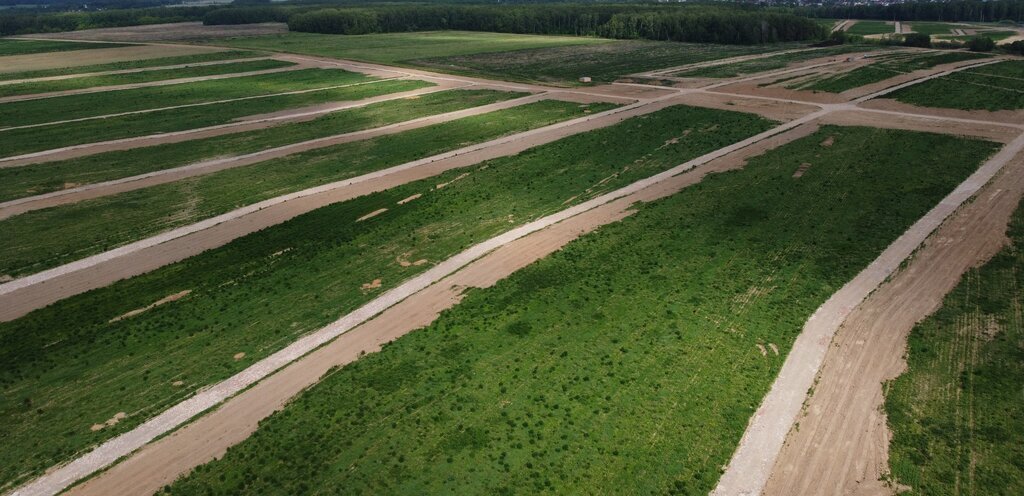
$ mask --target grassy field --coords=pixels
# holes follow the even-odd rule
[[[386,80],[374,83],[327,89],[298,94],[271,96],[254,99],[159,111],[62,124],[11,130],[0,130],[0,157],[11,156],[74,145],[199,128],[227,123],[243,117],[326,103],[357,100],[432,86],[434,84],[418,80]]]
[[[0,39],[0,56],[23,55],[50,52],[58,52],[91,49],[123,47],[131,45],[112,43],[89,43],[58,41],[26,40],[11,39]]]
[[[808,81],[804,81],[788,86],[795,89],[839,93],[888,79],[917,70],[929,69],[939,65],[971,60],[978,60],[990,57],[990,55],[965,52],[952,52],[924,53],[909,52],[878,56],[873,64],[861,67],[845,72]]]
[[[0,106],[0,126],[4,127],[29,125],[143,110],[224,100],[276,94],[285,92],[309,90],[370,81],[375,79],[362,74],[336,69],[301,69],[284,72],[145,88],[57,97],[49,99],[6,103]]]
[[[932,35],[948,35],[952,34],[953,29],[963,28],[963,26],[937,22],[910,22],[906,22],[910,27],[911,31],[918,33]]]
[[[895,32],[895,28],[893,24],[882,21],[872,21],[862,20],[855,23],[851,28],[846,31],[848,34],[862,36],[881,34],[890,34]]]
[[[958,72],[897,91],[887,96],[902,102],[925,107],[936,107],[969,110],[986,110],[991,111],[1024,109],[1024,61],[1007,61]]]
[[[586,111],[609,109],[612,104],[594,104],[587,107],[574,103],[550,100],[366,140],[347,143],[125,193],[27,213],[0,221],[0,238],[10,240],[0,247],[0,274],[19,276],[62,264],[167,230],[221,214],[240,207],[292,192],[353,177],[507,135],[584,115]]]
[[[445,31],[439,32],[397,33],[358,35],[336,35],[301,33],[217,40],[216,44],[251,49],[286,52],[383,63],[398,63],[423,58],[452,56],[562,46],[576,46],[615,43],[608,39],[561,36],[544,36],[481,32]]]
[[[907,358],[909,370],[886,387],[888,423],[894,434],[890,447],[891,474],[896,481],[911,487],[909,494],[936,496],[967,494],[1001,495],[1024,494],[1024,421],[1021,385],[1024,381],[1024,325],[1020,309],[1024,300],[1024,206],[1020,205],[1013,218],[1008,235],[1013,243],[982,267],[968,272],[955,290],[947,296],[941,309],[917,326],[910,334]]]
[[[795,47],[796,45],[773,45],[753,46],[715,45],[632,40],[584,46],[562,47],[457,56],[426,58],[406,61],[410,64],[439,71],[504,79],[555,84],[573,84],[582,76],[588,76],[597,82],[611,82],[624,75],[728,57],[760,53]]]
[[[318,493],[459,494],[563,493],[600,494],[708,494],[807,318],[818,306],[973,170],[995,147],[989,143],[900,131],[825,127],[816,134],[749,161],[745,170],[713,175],[668,199],[640,207],[638,214],[586,236],[490,288],[474,291],[431,325],[392,342],[381,351],[335,371],[261,425],[255,434],[215,461],[169,487],[167,494],[291,494]],[[813,164],[801,178],[792,177],[802,163]],[[819,145],[830,136],[832,147]]]
[[[864,45],[843,45],[840,46],[772,56],[753,60],[697,68],[673,74],[671,75],[676,77],[727,78],[759,73],[771,70],[782,69],[793,63],[819,58],[833,56],[855,52],[870,51],[875,47]]]
[[[207,384],[229,376],[314,329],[320,328],[388,289],[477,242],[770,128],[773,123],[749,114],[673,106],[656,113],[531,149],[517,156],[503,158],[322,208],[184,261],[65,300],[9,323],[0,323],[0,377],[0,435],[6,442],[0,454],[0,489],[128,429]],[[188,296],[126,319],[115,318],[186,289]],[[89,427],[126,411],[120,423],[93,432]],[[381,278],[380,288],[363,291],[361,284]],[[383,207],[390,210],[360,223],[359,218]],[[415,194],[423,197],[400,204]]]
[[[270,128],[203,139],[105,153],[56,162],[50,162],[18,167],[0,168],[0,202],[59,190],[75,186],[94,183],[176,167],[224,156],[240,155],[312,139],[382,126],[426,116],[439,114],[515,98],[526,94],[489,90],[453,90],[427,94],[419,97],[388,101],[357,108],[329,113],[312,121],[284,124]]]
[[[139,83],[184,78],[239,73],[287,67],[296,65],[296,63],[267,59],[261,60],[229,63],[163,70],[155,70],[124,74],[74,78],[48,81],[0,85],[0,97],[108,86]]]
[[[3,72],[3,68],[0,68],[0,81],[60,76],[98,72],[138,69],[155,67],[218,61],[246,58],[258,56],[257,52],[237,50],[228,50],[201,54],[147,59],[65,68],[32,71],[14,72]]]

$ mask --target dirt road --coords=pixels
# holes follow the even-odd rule
[[[839,327],[866,298],[877,288],[938,228],[940,224],[973,195],[1024,149],[1024,134],[1020,136],[995,155],[888,247],[879,257],[826,301],[807,321],[770,390],[753,416],[739,445],[712,495],[759,495],[768,480],[787,435],[797,418],[808,392],[813,384],[835,334]],[[812,486],[807,487],[818,489],[836,487],[822,484],[822,475],[829,472],[823,465],[816,471],[809,468],[807,459],[797,456],[799,462],[792,464]],[[823,431],[829,432],[849,424],[841,415],[852,412],[854,401],[842,405],[848,409],[833,410]],[[866,371],[859,369],[846,369],[842,373],[850,381],[865,379]],[[821,444],[813,444],[805,449],[811,458],[829,448]],[[842,388],[841,393],[856,396],[864,392],[864,388]],[[849,451],[849,446],[833,444],[835,451]],[[866,356],[873,357],[883,352],[879,349],[871,349]],[[816,387],[812,401],[818,401],[821,384]],[[796,435],[802,435],[807,428],[802,421]],[[805,494],[783,491],[778,494]]]

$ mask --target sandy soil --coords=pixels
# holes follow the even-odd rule
[[[308,151],[429,126],[462,118],[514,107],[549,98],[548,94],[536,94],[524,97],[462,110],[415,119],[385,126],[290,144],[244,155],[219,158],[170,169],[166,169],[105,182],[75,187],[40,195],[0,203],[0,220],[29,211],[52,207],[177,181],[185,178],[208,174],[219,171],[249,165]]]
[[[830,488],[829,494],[864,495],[893,494],[893,490],[879,482],[879,477],[888,471],[888,447],[890,438],[883,409],[882,383],[898,376],[907,367],[903,358],[908,334],[916,323],[938,309],[944,296],[956,286],[965,271],[986,261],[1004,245],[1007,224],[1024,190],[1024,154],[1019,154],[993,181],[980,191],[975,200],[963,207],[931,236],[907,266],[853,311],[836,335],[820,373],[815,389],[799,419],[799,428],[790,432],[764,493],[768,495],[823,494],[819,488]]]
[[[316,382],[332,367],[352,362],[363,353],[377,352],[382,344],[429,324],[443,311],[458,303],[466,289],[487,287],[517,270],[555,251],[579,236],[629,215],[631,205],[638,201],[651,201],[674,193],[701,180],[706,174],[742,167],[748,158],[813,132],[817,127],[810,123],[709,162],[690,172],[675,176],[632,194],[580,214],[507,244],[387,310],[376,318],[352,330],[225,403],[222,407],[162,439],[145,447],[125,461],[70,491],[73,495],[151,493],[200,464],[222,456],[227,448],[242,441],[255,430],[260,420],[283,407],[289,399]]]
[[[864,126],[891,129],[899,129],[974,137],[1005,143],[1012,141],[1020,134],[1021,129],[1017,127],[993,125],[989,123],[975,122],[959,122],[942,119],[922,118],[904,114],[883,114],[862,110],[841,110],[829,114],[821,119],[822,124],[831,124],[845,126]]]
[[[688,105],[725,110],[752,113],[771,119],[785,122],[796,119],[817,111],[818,107],[799,103],[765,99],[752,98],[736,95],[709,93],[691,93],[679,96],[679,101]]]
[[[421,95],[440,91],[469,86],[450,82],[445,82],[437,86],[422,88],[410,91],[386,94],[359,100],[336,102],[296,108],[272,113],[251,115],[232,123],[181,131],[77,145],[5,158],[0,158],[0,168],[20,166],[74,158],[112,151],[123,150],[187,141],[267,128],[287,123],[302,122],[312,120],[326,113],[359,107],[375,103]]]
[[[151,25],[93,29],[69,32],[16,36],[22,38],[41,38],[65,40],[82,40],[144,43],[163,41],[194,41],[241,36],[255,36],[287,33],[287,25],[283,23],[272,23],[216,26],[205,26],[200,22],[188,22],[184,23],[158,24]]]
[[[181,46],[141,45],[128,47],[108,48],[8,56],[0,57],[0,73],[31,71],[84,66],[136,60],[181,56],[223,51],[223,48],[199,46]]]
[[[227,243],[234,239],[282,222],[320,207],[436,175],[447,170],[469,166],[488,159],[510,155],[571,135],[607,126],[628,118],[652,112],[674,104],[672,98],[645,102],[499,139],[347,180],[318,187],[254,204],[220,216],[174,230],[91,257],[0,285],[0,321],[12,320],[32,310],[81,292],[104,286],[121,279],[141,274]]]
[[[251,76],[296,70],[306,68],[301,65],[252,71],[213,75],[161,80],[138,83],[104,86],[100,86],[42,93],[15,95],[0,98],[0,104],[10,102],[22,101],[71,95],[114,91],[179,84],[238,77]]]
[[[912,113],[941,117],[983,120],[1020,124],[1024,124],[1024,110],[1003,110],[994,112],[981,110],[965,110],[925,107],[920,107],[904,103],[891,99],[880,98],[870,100],[860,105],[865,108]]]

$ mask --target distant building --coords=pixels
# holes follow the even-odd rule
[[[579,80],[580,83],[591,83],[593,78],[585,76],[584,77],[580,77]]]

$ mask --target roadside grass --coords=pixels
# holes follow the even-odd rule
[[[701,44],[632,40],[583,46],[561,47],[442,57],[425,58],[406,61],[410,65],[446,72],[528,82],[538,82],[550,84],[573,85],[582,76],[589,76],[596,82],[611,82],[628,74],[730,57],[768,52],[800,46],[795,44],[746,46]]]
[[[489,288],[474,290],[434,323],[387,344],[382,351],[335,370],[267,420],[247,440],[163,490],[165,494],[328,493],[337,488],[354,493],[422,494],[614,493],[627,486],[633,494],[708,494],[805,322],[816,308],[971,172],[997,146],[941,135],[863,128],[823,127],[818,133],[751,160],[744,170],[712,175],[668,198],[636,208],[639,213],[587,235]],[[792,177],[802,163],[812,164],[801,178]],[[831,148],[819,144],[833,136]]]
[[[947,297],[938,311],[917,325],[909,335],[906,372],[887,385],[885,407],[893,434],[890,446],[891,475],[896,482],[910,486],[909,494],[936,496],[960,494],[1024,494],[1024,473],[1021,469],[1024,458],[1024,422],[1021,386],[1024,381],[1024,323],[1020,310],[1024,301],[1024,210],[1023,203],[1013,216],[1008,234],[1012,243],[980,268],[971,269]]]
[[[209,138],[110,152],[61,161],[6,168],[0,168],[0,202],[166,169],[178,167],[215,158],[247,154],[293,143],[387,125],[521,97],[527,94],[490,90],[448,90],[416,97],[382,102],[352,109],[329,113],[310,121],[284,124],[264,129]]]
[[[322,148],[238,168],[226,170],[147,188],[26,213],[0,221],[0,239],[9,240],[0,246],[0,274],[20,276],[53,267],[270,198],[353,177],[485,141],[585,115],[586,111],[600,111],[612,108],[613,104],[582,105],[563,101],[548,100],[380,137]]]
[[[0,85],[0,97],[89,88],[185,78],[239,73],[287,67],[296,65],[295,63],[270,59],[209,65],[173,69],[158,70],[112,75],[74,78],[48,81],[19,83],[6,85]]]
[[[899,90],[887,96],[901,102],[924,107],[934,107],[967,110],[984,110],[991,111],[1024,109],[1024,61],[1007,61],[958,72]]]
[[[339,35],[300,33],[224,39],[216,40],[215,44],[243,48],[285,52],[382,63],[396,63],[431,57],[442,57],[560,46],[579,46],[597,44],[615,44],[612,40],[597,38],[458,31],[435,31],[431,32],[372,34],[362,35]]]
[[[890,34],[895,32],[895,27],[893,24],[882,21],[873,21],[859,20],[845,32],[852,35],[863,36],[879,34]]]
[[[275,73],[240,77],[227,80],[212,80],[118,91],[64,96],[47,99],[5,103],[0,105],[0,126],[7,127],[28,125],[151,109],[273,94],[285,92],[308,90],[375,80],[362,74],[336,69],[320,69],[314,68]]]
[[[727,64],[701,67],[673,74],[671,75],[677,77],[728,78],[760,73],[771,70],[782,69],[793,63],[856,52],[870,51],[878,48],[870,45],[841,45],[841,46],[817,49],[796,53],[782,54],[764,58]]]
[[[260,53],[250,51],[228,50],[201,54],[136,60],[94,65],[32,71],[12,72],[0,72],[0,81],[5,81],[70,75],[121,70],[141,69],[155,67],[229,60],[260,56]]]
[[[0,326],[0,416],[0,435],[6,442],[0,454],[0,490],[7,488],[93,445],[128,430],[204,386],[229,376],[309,332],[324,326],[383,292],[471,245],[538,218],[664,170],[772,127],[774,123],[749,114],[677,106],[505,157],[319,209],[170,266],[67,299]],[[120,320],[115,318],[187,289],[192,292],[178,300]],[[120,411],[128,415],[117,423],[92,432],[90,426],[112,419]],[[384,207],[388,211],[364,221],[357,220]],[[379,288],[362,289],[362,284],[381,279]]]
[[[878,56],[875,63],[845,72],[807,82],[801,82],[786,87],[793,89],[839,93],[878,82],[918,70],[929,69],[940,65],[972,60],[988,59],[991,55],[965,52],[950,52],[930,53],[908,52]]]
[[[174,109],[54,125],[0,131],[0,158],[82,144],[200,128],[210,126],[225,124],[244,117],[327,103],[358,100],[387,94],[413,90],[435,85],[426,81],[414,80],[385,80],[377,82],[289,95],[271,96],[253,99]]]
[[[88,49],[111,48],[130,46],[130,45],[115,43],[89,43],[62,41],[30,40],[14,39],[8,38],[6,39],[0,39],[0,56],[24,55],[49,52],[75,51]]]

